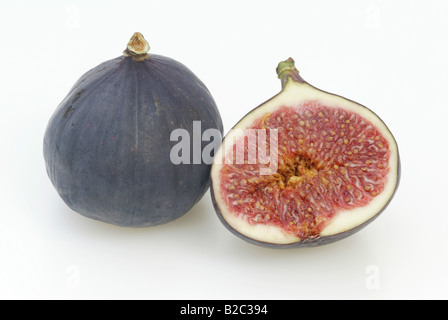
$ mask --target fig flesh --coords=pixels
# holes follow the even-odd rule
[[[292,58],[278,64],[277,73],[282,82],[282,91],[244,116],[225,137],[221,146],[215,157],[211,172],[211,194],[213,203],[219,219],[231,232],[250,243],[271,247],[297,247],[316,246],[340,240],[360,230],[377,217],[391,201],[398,187],[400,175],[400,164],[398,148],[395,138],[382,120],[367,107],[337,95],[322,91],[304,81],[295,66]]]

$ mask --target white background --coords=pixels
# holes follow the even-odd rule
[[[448,269],[447,150],[448,26],[446,1],[354,1],[127,1],[38,1],[2,1],[0,5],[0,151],[0,298],[37,299],[304,299],[413,299],[448,298]],[[209,193],[185,216],[166,225],[145,229],[123,229],[87,219],[71,211],[60,199],[47,177],[42,156],[42,138],[48,119],[74,83],[83,73],[104,61],[119,56],[135,30],[142,32],[151,45],[151,52],[169,56],[184,63],[205,82],[217,102],[227,131],[248,111],[280,91],[280,83],[275,74],[276,63],[292,56],[304,79],[321,89],[340,94],[370,107],[386,122],[398,141],[402,160],[402,180],[396,196],[385,212],[364,230],[342,241],[322,247],[292,250],[272,250],[248,244],[234,236],[221,225],[212,206]]]

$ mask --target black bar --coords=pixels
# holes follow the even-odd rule
[[[299,301],[292,300],[204,300],[174,300],[170,301],[151,301],[153,311],[164,315],[169,319],[260,319],[277,319],[282,316],[289,317],[297,313],[298,305]]]

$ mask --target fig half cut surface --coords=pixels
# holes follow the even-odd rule
[[[390,130],[378,116],[366,107],[343,97],[320,90],[305,82],[295,67],[293,58],[279,63],[277,73],[282,82],[282,91],[244,116],[225,137],[221,146],[214,159],[211,171],[212,187],[211,193],[214,206],[220,220],[231,232],[250,243],[270,247],[306,247],[327,244],[344,238],[360,230],[377,217],[387,206],[395,194],[400,179],[400,162],[397,144]]]

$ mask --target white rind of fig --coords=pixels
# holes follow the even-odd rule
[[[282,91],[250,112],[239,121],[225,137],[212,165],[211,174],[212,183],[211,188],[212,198],[215,208],[220,219],[228,229],[245,240],[255,244],[274,247],[295,246],[313,246],[333,242],[344,238],[359,230],[377,217],[386,207],[393,197],[399,184],[400,174],[400,162],[397,144],[391,132],[382,120],[373,112],[365,106],[340,96],[320,90],[304,81],[300,76],[294,66],[294,62],[291,58],[282,63],[288,62],[291,67],[281,71],[277,70],[282,81]],[[334,215],[325,228],[321,231],[319,236],[312,239],[302,239],[278,226],[265,224],[251,224],[241,215],[235,215],[227,205],[220,192],[221,181],[220,176],[220,171],[224,164],[223,157],[232,148],[234,143],[245,129],[251,128],[255,121],[267,114],[271,114],[280,107],[289,107],[298,108],[306,102],[315,100],[329,108],[340,108],[357,114],[371,122],[387,141],[389,145],[390,154],[388,166],[390,169],[385,180],[384,189],[366,205],[348,210],[340,210]]]

